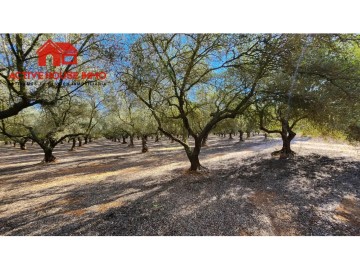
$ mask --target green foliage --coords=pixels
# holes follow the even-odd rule
[[[104,120],[104,136],[111,138],[118,138],[124,136],[137,136],[155,134],[156,132],[156,126],[153,118],[148,108],[141,103],[133,94],[124,92],[111,91],[109,94],[110,97],[104,102],[108,112]]]
[[[182,144],[189,154],[192,150],[187,141],[189,135],[199,142],[211,132],[229,133],[257,131],[260,123],[270,131],[279,131],[283,126],[284,118],[296,132],[313,136],[327,136],[354,141],[359,140],[360,106],[358,90],[360,86],[360,36],[347,34],[337,35],[241,34],[148,34],[132,36],[131,42],[127,41],[124,35],[101,35],[73,34],[65,36],[48,34],[42,35],[0,35],[3,45],[0,51],[0,112],[2,120],[2,138],[36,136],[43,140],[50,137],[56,140],[71,134],[86,134],[83,136],[102,136],[114,138],[155,134],[160,131]],[[30,70],[36,66],[35,46],[50,38],[66,39],[80,46],[85,44],[77,60],[84,64],[70,67],[77,71],[98,68],[112,69],[118,76],[105,87],[85,85],[76,90],[72,87],[66,87],[58,81],[43,81],[40,87],[12,87],[7,78],[8,73],[20,69]],[[13,110],[16,104],[20,104],[20,111]],[[28,57],[18,56],[29,50]]]

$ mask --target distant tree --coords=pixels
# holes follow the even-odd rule
[[[10,118],[5,119],[1,119],[0,128],[0,132],[6,139],[11,141],[15,144],[19,144],[21,150],[26,150],[26,144],[31,138],[28,133],[25,127],[25,123],[31,124],[35,123],[39,116],[38,111],[32,108],[25,109],[17,115]]]
[[[32,125],[27,124],[23,126],[28,130],[28,136],[40,146],[44,152],[44,162],[47,163],[57,160],[53,153],[54,148],[60,143],[68,138],[75,138],[85,135],[87,130],[82,119],[86,117],[86,111],[83,110],[84,103],[79,99],[75,97],[68,97],[59,101],[56,107],[52,106],[44,106],[40,114],[40,118]]]
[[[134,147],[134,138],[137,136],[141,137],[142,143],[142,152],[144,153],[148,151],[147,140],[149,135],[156,135],[156,126],[152,115],[148,108],[144,104],[138,100],[134,94],[119,91],[121,92],[115,92],[109,93],[110,98],[104,103],[109,112],[108,121],[114,122],[112,123],[119,127],[114,129],[117,130],[117,137],[121,136],[122,137],[129,136],[129,147]]]

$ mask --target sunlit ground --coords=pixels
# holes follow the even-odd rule
[[[201,163],[210,170],[193,174],[187,172],[189,164],[184,151],[179,145],[164,138],[158,144],[149,139],[149,152],[142,155],[140,141],[135,141],[135,148],[102,139],[69,152],[70,144],[59,145],[54,154],[57,158],[56,164],[42,165],[43,153],[37,146],[28,144],[28,150],[24,151],[9,145],[1,145],[0,170],[0,234],[7,235],[189,235],[360,235],[360,152],[358,148],[341,143],[329,142],[319,139],[297,138],[292,148],[299,155],[291,160],[280,160],[270,156],[271,152],[280,148],[281,142],[277,139],[263,141],[263,136],[256,136],[240,144],[237,138],[233,140],[212,136],[200,156]]]

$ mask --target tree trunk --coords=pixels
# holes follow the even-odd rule
[[[44,149],[44,161],[45,163],[54,162],[56,159],[56,157],[52,154],[53,150],[52,148],[46,148],[48,149]]]
[[[81,137],[78,137],[78,147],[81,147],[82,145],[82,141]]]
[[[85,136],[84,139],[84,144],[88,144],[88,136]]]
[[[13,147],[16,147],[16,142],[13,142]]]
[[[132,135],[130,135],[130,142],[128,146],[129,147],[134,147],[134,136]]]
[[[127,144],[126,140],[126,136],[122,136],[122,144]]]
[[[281,159],[282,158],[286,158],[294,156],[295,154],[296,153],[291,150],[291,141],[295,138],[296,134],[296,133],[291,130],[290,128],[287,120],[282,120],[282,128],[281,137],[283,142],[283,146],[281,150],[273,152],[272,155],[279,155]]]
[[[197,171],[205,168],[203,166],[202,167],[199,160],[199,156],[201,148],[202,139],[198,139],[200,138],[196,139],[195,140],[195,145],[193,149],[191,150],[190,148],[186,149],[187,156],[191,164],[189,171]]]
[[[26,140],[25,142],[21,142],[19,143],[20,145],[20,149],[22,150],[26,150]]]
[[[159,142],[159,135],[157,134],[156,133],[155,142]]]
[[[72,138],[72,146],[70,150],[70,151],[74,151],[74,150],[76,146],[76,139],[74,138]]]
[[[187,145],[188,144],[189,134],[189,133],[186,128],[183,128],[182,131],[182,137],[183,143],[184,141]],[[180,136],[176,137],[179,138],[179,137]]]
[[[281,158],[285,158],[291,156],[292,156],[296,153],[291,150],[291,142],[296,135],[296,133],[295,133],[290,130],[288,135],[285,133],[284,132],[281,136],[283,141],[283,146],[281,150],[280,155]]]
[[[142,138],[142,153],[144,153],[148,152],[147,139],[147,135],[143,135]]]
[[[195,154],[190,155],[192,156],[188,156],[188,157],[190,161],[191,165],[189,170],[192,171],[196,171],[201,169],[201,165],[199,160],[199,156]]]
[[[232,134],[230,131],[229,136],[229,140],[232,140],[233,139]]]
[[[250,138],[250,132],[248,131],[245,133],[247,134],[246,139]]]
[[[208,134],[207,136],[206,134],[202,140],[201,145],[202,147],[206,147],[207,145]]]
[[[243,136],[244,132],[241,130],[239,130],[239,141],[242,142],[244,141]]]
[[[90,135],[89,137],[89,143],[93,142],[92,141],[92,137]]]

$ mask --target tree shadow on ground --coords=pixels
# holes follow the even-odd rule
[[[0,219],[0,234],[11,235],[360,235],[360,162],[315,155],[299,156],[293,159],[283,160],[271,158],[266,155],[253,157],[236,164],[233,163],[225,169],[216,169],[206,173],[186,173],[178,169],[161,179],[156,176],[152,176],[127,182],[121,180],[121,176],[111,176],[97,184],[88,184],[66,191],[59,189],[48,190],[40,196],[55,196],[34,209],[22,211],[13,215]]]
[[[99,152],[99,145],[87,145],[87,149],[76,152],[65,152],[65,160],[59,159],[59,161],[51,164],[43,164],[39,162],[32,164],[21,165],[22,163],[30,161],[29,157],[23,157],[19,163],[8,167],[0,168],[1,180],[5,183],[14,183],[13,188],[17,188],[17,184],[22,184],[38,182],[45,182],[57,177],[61,177],[77,175],[87,175],[95,173],[102,173],[110,171],[114,171],[135,166],[149,167],[157,166],[179,161],[188,162],[185,152],[182,147],[174,143],[180,149],[170,150],[162,147],[171,147],[167,141],[163,141],[155,147],[151,147],[149,152],[145,154],[141,153],[141,147],[129,148],[118,143],[104,141],[100,146],[103,148]],[[211,147],[204,147],[200,156],[201,161],[205,157],[213,155],[234,153],[254,147],[263,147],[265,144],[269,149],[275,142],[269,142],[249,141],[239,144],[235,142],[229,145],[228,139],[216,140],[210,139]],[[23,174],[32,174],[21,180],[14,176],[20,176]],[[35,148],[36,152],[42,150]],[[49,175],[49,170],[53,171]],[[11,154],[15,151],[12,149]]]

